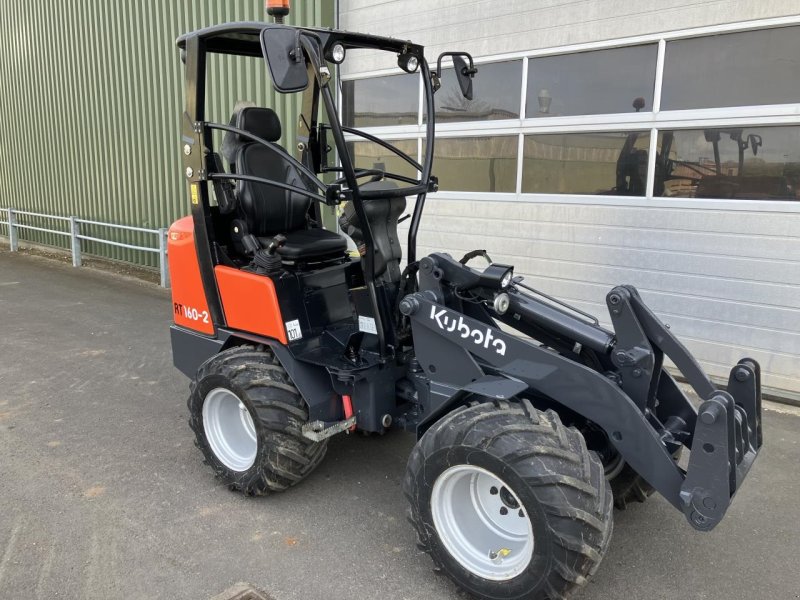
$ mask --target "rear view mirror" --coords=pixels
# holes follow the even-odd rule
[[[456,76],[463,95],[466,99],[471,100],[473,99],[473,80],[474,74],[477,70],[467,64],[467,61],[460,55],[454,55],[453,59]]]
[[[269,68],[271,78],[277,91],[283,93],[291,93],[305,90],[309,83],[304,54],[300,42],[300,32],[295,29],[277,25],[268,25],[261,33],[261,41],[262,51]]]
[[[761,136],[756,134],[749,134],[748,137],[748,141],[751,148],[754,156],[758,156],[758,148],[763,146],[763,141]]]
[[[438,56],[436,77],[440,79],[442,74],[442,60],[446,57],[452,57],[454,65],[454,70],[462,93],[465,98],[469,100],[473,100],[473,89],[472,80],[477,72],[470,54],[463,52],[445,52]]]

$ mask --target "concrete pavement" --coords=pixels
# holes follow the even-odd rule
[[[304,483],[284,494],[266,498],[245,498],[219,485],[202,463],[186,421],[187,380],[172,367],[168,334],[170,318],[169,293],[150,284],[0,250],[0,598],[205,599],[242,580],[257,585],[278,600],[339,599],[455,599],[460,597],[447,580],[432,573],[430,560],[416,549],[399,487],[413,438],[399,433],[369,439],[341,436],[333,440],[324,464]],[[621,599],[800,599],[800,520],[796,502],[800,496],[800,410],[786,409],[765,412],[765,448],[723,524],[709,534],[697,533],[660,497],[617,513],[611,548],[597,576],[578,597],[582,600]]]

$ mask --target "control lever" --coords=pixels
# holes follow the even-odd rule
[[[282,269],[282,262],[281,258],[277,253],[278,249],[286,244],[287,238],[283,234],[279,234],[273,237],[266,249],[259,250],[255,253],[252,265],[255,269],[257,273],[266,274],[278,274]]]
[[[271,255],[275,254],[279,248],[285,245],[287,240],[286,236],[279,234],[274,236],[266,249],[267,253]]]

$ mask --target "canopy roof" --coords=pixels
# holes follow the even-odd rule
[[[180,36],[177,40],[177,47],[184,49],[188,40],[196,37],[204,42],[207,51],[219,53],[258,57],[262,56],[260,37],[261,31],[272,23],[256,21],[236,22],[207,27]],[[423,47],[409,42],[385,37],[328,29],[296,27],[298,29],[315,34],[320,38],[324,49],[338,42],[346,48],[371,48],[384,51],[405,52],[423,57]]]

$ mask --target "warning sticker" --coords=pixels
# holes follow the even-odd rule
[[[199,202],[199,188],[197,182],[190,185],[191,203],[196,206]]]
[[[373,334],[377,335],[377,331],[375,319],[371,317],[359,316],[359,331]]]
[[[302,333],[300,325],[299,320],[285,321],[285,325],[289,341],[297,340],[303,338]]]

